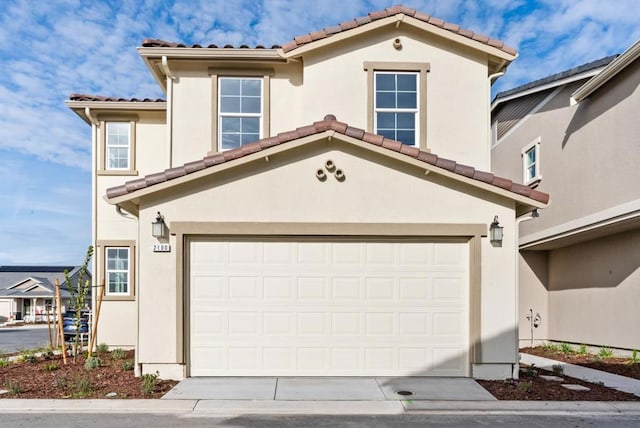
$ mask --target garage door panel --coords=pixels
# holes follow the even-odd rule
[[[282,242],[266,240],[257,242],[197,241],[191,242],[190,285],[191,340],[190,367],[192,376],[235,376],[275,375],[342,376],[365,375],[395,376],[406,375],[450,375],[463,376],[468,374],[468,245],[463,243],[387,242]],[[443,265],[433,264],[436,259],[447,263]]]

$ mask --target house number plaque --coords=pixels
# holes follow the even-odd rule
[[[169,244],[153,244],[153,252],[170,252],[171,250],[171,245]]]

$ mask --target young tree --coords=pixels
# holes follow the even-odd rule
[[[74,308],[76,313],[74,320],[75,333],[74,344],[74,363],[78,354],[78,349],[81,345],[80,331],[82,320],[82,311],[87,305],[87,298],[91,289],[91,281],[88,277],[88,266],[93,254],[93,247],[89,245],[83,263],[75,278],[76,283],[74,285],[67,269],[64,272],[66,288],[71,295],[70,306]]]

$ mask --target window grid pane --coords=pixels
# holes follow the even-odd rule
[[[108,122],[106,125],[106,147],[107,169],[129,169],[130,137],[130,131],[131,127],[129,122]]]
[[[418,73],[410,72],[397,73],[385,72],[375,72],[374,127],[376,133],[396,140],[408,145],[417,146],[418,94]]]
[[[239,147],[240,145],[258,140],[260,136],[262,117],[262,78],[219,78],[220,89],[219,102],[219,144],[220,150],[227,150]]]
[[[112,247],[106,249],[106,265],[107,289],[108,294],[129,294],[129,248],[123,247]]]

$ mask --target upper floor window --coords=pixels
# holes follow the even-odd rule
[[[397,141],[426,150],[427,118],[426,110],[427,92],[427,74],[430,69],[429,63],[379,62],[365,62],[363,66],[367,73],[367,96],[368,102],[367,130]]]
[[[385,137],[399,141],[407,145],[418,146],[418,107],[419,103],[418,86],[418,73],[412,72],[393,73],[389,72],[375,72],[375,107],[374,132]]]
[[[261,134],[263,115],[263,78],[244,77],[240,78],[233,77],[219,77],[219,98],[218,102],[219,110],[218,114],[219,132],[218,138],[220,151],[236,148],[243,144],[261,139]]]
[[[105,159],[106,157],[105,169],[110,170],[127,170],[131,169],[131,161],[130,157],[131,147],[131,127],[130,122],[106,122],[106,148]]]
[[[539,137],[523,148],[521,153],[523,166],[523,182],[527,185],[536,183],[541,180],[542,177],[540,171],[540,143],[541,139]]]

